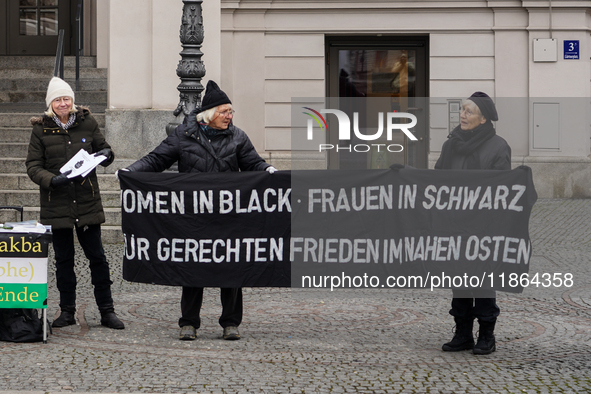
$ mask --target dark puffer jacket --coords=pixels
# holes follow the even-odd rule
[[[106,148],[110,148],[99,128],[97,122],[86,107],[79,107],[74,124],[67,131],[57,126],[53,119],[47,116],[30,118],[33,128],[30,140],[26,162],[27,172],[31,180],[40,186],[41,224],[50,225],[56,229],[71,228],[75,225],[79,227],[104,223],[105,219],[96,173],[94,170],[85,177],[76,177],[67,185],[55,188],[51,187],[51,179],[60,173],[59,169],[82,148],[91,154]],[[114,154],[107,160],[103,161],[101,165],[106,167],[114,161]]]
[[[178,161],[178,169],[180,173],[193,172],[259,171],[264,170],[269,166],[257,152],[245,132],[233,125],[229,126],[227,130],[219,131],[213,138],[207,138],[202,131],[196,120],[195,113],[191,113],[188,117],[188,122],[179,126],[158,146],[151,152],[127,168],[131,171],[148,172],[162,172]]]

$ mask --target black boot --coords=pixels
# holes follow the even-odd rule
[[[470,349],[474,348],[474,340],[472,332],[473,328],[473,318],[454,318],[456,325],[455,330],[455,334],[453,338],[450,342],[446,343],[442,346],[442,351],[458,351]]]
[[[473,354],[478,355],[482,355],[489,354],[495,351],[496,349],[494,331],[496,321],[490,322],[483,321],[479,320],[479,331],[477,343],[473,349]]]
[[[52,327],[56,327],[58,328],[76,324],[75,315],[75,311],[76,309],[74,305],[70,306],[60,306],[61,312],[60,316],[52,322]]]
[[[113,304],[105,306],[99,306],[99,310],[101,314],[101,325],[111,328],[116,329],[123,329],[125,328],[124,324],[117,316],[114,311]]]

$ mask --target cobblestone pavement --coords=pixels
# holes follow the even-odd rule
[[[573,273],[574,285],[569,288],[528,288],[520,295],[499,294],[498,303],[502,311],[496,328],[497,352],[486,356],[473,356],[471,352],[443,353],[440,346],[452,337],[453,322],[448,313],[451,292],[376,290],[342,291],[332,295],[322,292],[299,293],[290,289],[256,288],[245,289],[245,317],[241,327],[242,341],[223,341],[217,320],[221,309],[218,289],[206,289],[203,310],[203,324],[196,341],[178,341],[178,327],[180,288],[129,283],[121,279],[122,245],[106,245],[115,282],[113,288],[117,312],[126,325],[126,330],[113,330],[100,326],[99,313],[94,303],[86,262],[77,262],[80,279],[78,325],[54,330],[47,344],[14,344],[1,342],[0,393],[13,392],[55,393],[59,392],[146,393],[256,393],[347,392],[376,393],[561,393],[591,392],[591,200],[540,200],[534,208],[530,229],[534,250],[530,273]],[[58,300],[52,269],[50,269],[49,319],[56,317]]]

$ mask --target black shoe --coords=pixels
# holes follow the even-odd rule
[[[101,325],[114,329],[123,329],[125,328],[124,324],[117,316],[114,311],[113,305],[108,305],[110,306],[98,307],[101,314]]]
[[[75,306],[64,306],[60,308],[61,312],[59,317],[53,321],[52,326],[58,328],[76,324],[75,315],[74,317],[75,311]]]
[[[476,344],[473,349],[473,354],[478,355],[484,355],[489,354],[496,351],[496,346],[495,342],[494,329],[496,321],[490,322],[479,321],[479,325],[480,325],[477,343]]]
[[[473,319],[469,318],[455,318],[456,325],[455,330],[455,334],[453,338],[450,342],[445,343],[442,347],[442,351],[448,351],[452,352],[472,349],[474,346],[474,339],[472,334],[473,326]]]
[[[114,329],[124,329],[125,327],[123,322],[119,319],[115,313],[116,312],[108,312],[110,313],[101,314],[101,325]]]

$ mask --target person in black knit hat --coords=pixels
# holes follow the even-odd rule
[[[454,169],[511,170],[511,149],[505,140],[496,134],[492,121],[498,121],[498,115],[494,101],[484,92],[475,92],[472,96],[463,102],[460,117],[460,124],[449,134],[448,139],[443,145],[440,157],[435,165],[435,169]],[[443,351],[458,351],[472,349],[474,354],[489,354],[496,350],[494,331],[495,326],[500,310],[496,303],[496,295],[494,290],[478,292],[476,299],[474,293],[468,290],[453,290],[453,296],[450,313],[454,318],[456,325],[454,338],[442,346]],[[476,345],[473,336],[473,324],[474,318],[478,318],[479,326],[478,339]]]
[[[214,81],[209,81],[201,105],[191,112],[180,126],[150,153],[123,170],[146,172],[162,172],[178,161],[178,172],[267,171],[271,174],[277,170],[267,163],[256,151],[246,133],[232,124],[234,112],[231,101]],[[201,323],[200,312],[203,296],[203,288],[193,287],[182,287],[181,316],[179,320],[180,331],[179,340],[194,340]],[[218,322],[223,328],[223,339],[234,340],[240,339],[238,328],[242,320],[243,310],[242,288],[221,288],[222,314]]]
[[[216,82],[212,81],[209,81],[206,88],[206,92],[202,100],[201,105],[198,109],[195,110],[197,114],[221,105],[227,104],[231,106],[231,102],[227,95],[220,89]]]

